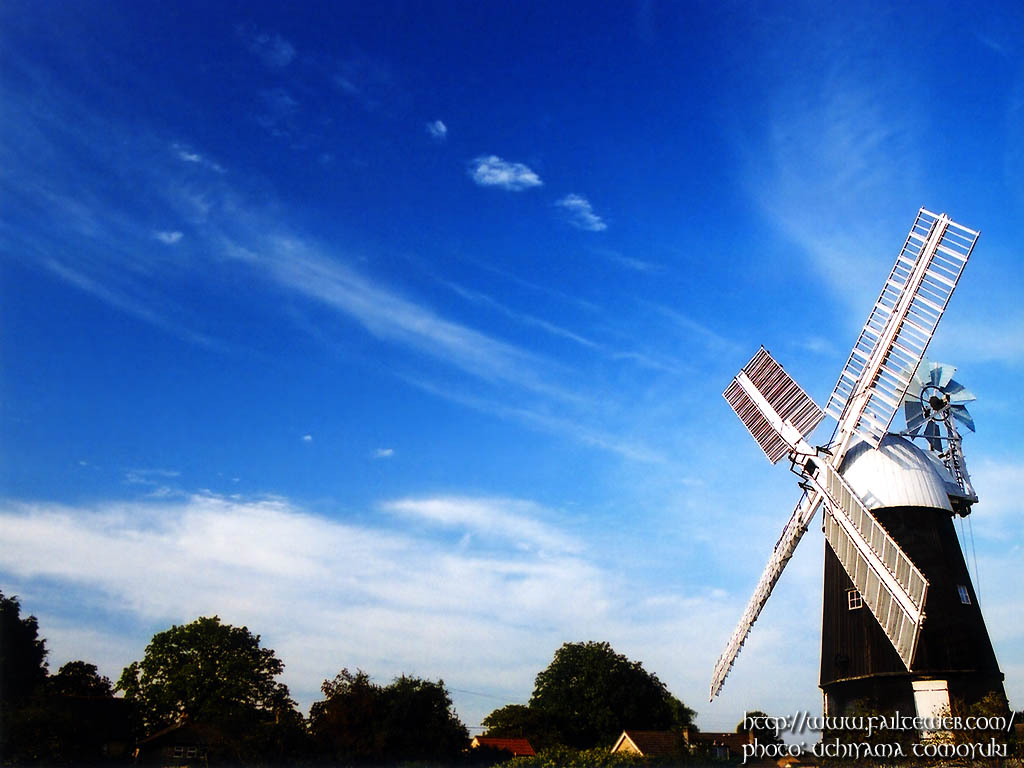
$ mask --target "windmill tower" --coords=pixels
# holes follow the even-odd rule
[[[956,421],[974,430],[964,404],[974,398],[952,379],[953,368],[923,362],[924,353],[980,234],[922,208],[844,367],[825,409],[821,409],[762,347],[738,374],[723,395],[773,464],[787,457],[803,491],[735,630],[714,669],[710,699],[718,695],[742,645],[820,505],[824,511],[825,556],[820,684],[827,714],[841,714],[855,701],[870,699],[891,710],[928,716],[950,707],[953,698],[972,703],[993,691],[1003,693],[1002,679],[952,523],[953,515],[966,516],[976,498],[964,461]],[[806,439],[828,413],[838,423],[828,445],[812,446]],[[902,404],[909,426],[901,435],[889,432],[890,424]],[[911,440],[918,435],[929,448],[922,451]]]

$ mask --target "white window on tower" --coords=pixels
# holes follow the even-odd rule
[[[857,589],[851,589],[847,591],[848,605],[848,609],[852,611],[861,608],[863,605],[863,598]]]

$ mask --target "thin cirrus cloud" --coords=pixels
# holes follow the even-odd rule
[[[430,309],[378,285],[346,266],[326,256],[315,245],[296,238],[267,235],[256,238],[251,249],[232,242],[225,246],[225,252],[264,269],[268,277],[278,285],[322,303],[358,321],[371,335],[414,349],[445,361],[478,378],[516,385],[533,392],[571,401],[579,400],[579,396],[551,382],[557,365],[530,352],[466,326],[443,318]]]
[[[250,51],[255,55],[268,67],[274,69],[282,69],[288,66],[296,56],[296,49],[290,42],[276,33],[257,32],[252,27],[241,27],[239,32]]]
[[[496,187],[511,191],[520,191],[534,187],[542,186],[543,183],[537,173],[524,164],[506,161],[495,155],[477,157],[472,161],[469,173],[474,182],[481,186],[490,187]]]
[[[581,230],[597,232],[606,230],[608,225],[594,212],[591,204],[585,197],[575,194],[570,194],[557,201],[555,205],[567,213],[569,224]]]
[[[172,245],[181,241],[183,237],[183,233],[179,231],[158,231],[154,233],[154,238],[167,245]]]

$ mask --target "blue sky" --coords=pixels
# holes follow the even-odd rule
[[[960,367],[959,379],[979,396],[965,451],[981,500],[962,535],[976,557],[982,604],[1015,707],[1024,699],[1024,633],[1020,625],[1021,375],[1024,371],[1024,278],[1016,227],[1024,212],[1024,12],[1013,3],[921,10],[868,2],[829,10],[815,3],[372,3],[62,3],[6,2],[0,13],[0,367],[1,588],[39,617],[54,667],[84,657],[114,679],[158,630],[210,613],[257,631],[288,665],[284,678],[304,709],[343,665],[385,680],[402,673],[445,679],[468,726],[502,703],[526,702],[536,675],[563,641],[604,640],[658,674],[708,729],[731,729],[746,708],[816,711],[822,539],[815,529],[804,540],[716,703],[705,702],[711,672],[799,492],[785,469],[769,467],[719,394],[761,343],[823,404],[921,205],[983,232],[928,356]]]

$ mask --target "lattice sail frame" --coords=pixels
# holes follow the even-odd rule
[[[762,348],[723,394],[773,464],[788,450],[796,468],[801,456],[818,458],[800,470],[809,482],[780,538],[738,624],[716,664],[711,682],[711,700],[718,694],[749,633],[820,503],[826,502],[826,538],[909,670],[924,618],[922,611],[928,584],[920,572],[843,481],[837,470],[856,434],[875,448],[887,431],[910,383],[908,372],[916,371],[980,233],[953,222],[948,216],[921,208],[892,270],[847,361],[825,409],[838,423],[828,452],[815,452],[804,439],[820,421],[817,406]],[[809,465],[827,467],[823,473],[807,470]],[[755,381],[769,384],[766,392],[760,392]]]
[[[875,447],[887,431],[903,399],[980,234],[956,223],[944,214],[935,214],[921,207],[904,245],[856,342],[825,408],[829,415]]]

